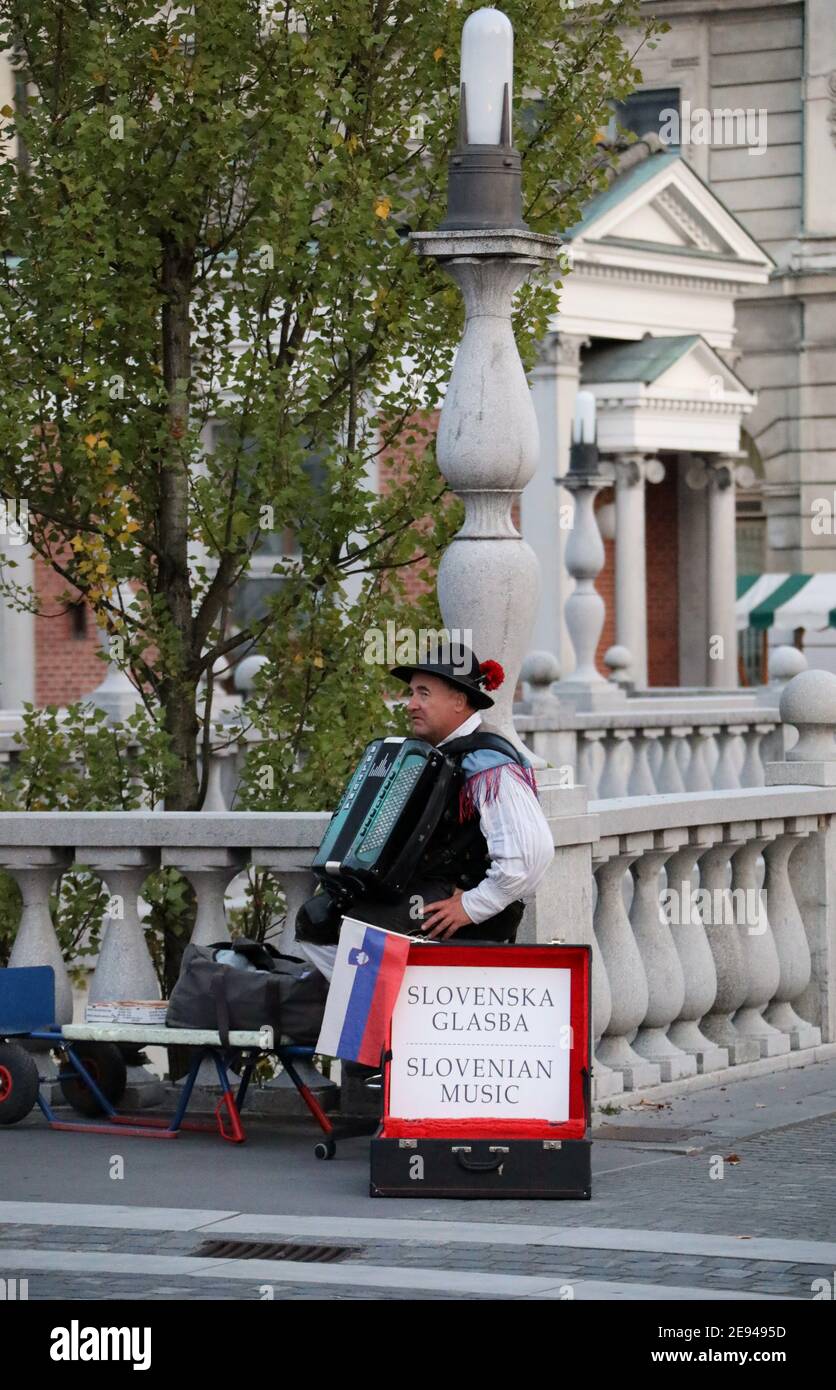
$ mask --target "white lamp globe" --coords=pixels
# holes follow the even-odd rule
[[[476,11],[468,17],[462,29],[460,83],[464,85],[467,114],[467,137],[470,144],[500,145],[504,90],[507,83],[510,115],[513,86],[513,29],[507,16],[497,9],[486,7]]]

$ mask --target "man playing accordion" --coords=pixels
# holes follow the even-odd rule
[[[410,667],[398,666],[390,673],[408,684],[410,692],[407,708],[415,736],[441,751],[456,765],[442,812],[403,890],[394,902],[370,890],[348,901],[337,896],[331,910],[321,910],[322,895],[309,900],[297,913],[296,936],[301,950],[329,978],[342,914],[425,939],[513,942],[526,902],[546,873],[554,852],[551,832],[538,800],[534,772],[527,760],[508,740],[481,729],[481,711],[495,704],[488,692],[501,684],[505,673],[496,661],[479,662],[465,647],[458,662],[427,661]]]

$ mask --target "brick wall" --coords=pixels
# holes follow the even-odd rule
[[[378,458],[378,487],[382,494],[388,493],[394,484],[405,477],[413,451],[396,443],[384,449]],[[416,558],[415,562],[399,571],[408,601],[412,602],[433,586],[434,578],[428,560]],[[431,431],[425,445],[430,445],[437,431],[440,411],[431,411],[419,417],[421,425]],[[415,557],[423,555],[423,536],[429,527],[427,521],[417,520],[413,524],[416,542]],[[404,433],[409,434],[408,423]]]
[[[663,483],[646,485],[646,542],[649,686],[675,686],[679,684],[679,666],[678,599],[679,587],[678,564],[678,508],[676,463],[668,462]]]
[[[90,694],[104,679],[107,668],[95,655],[100,649],[99,631],[89,609],[85,609],[86,624],[84,637],[75,636],[73,616],[66,601],[60,602],[58,596],[64,592],[77,593],[67,581],[36,554],[34,558],[33,587],[44,612],[34,618],[35,681],[35,704],[41,707],[49,704],[64,705]],[[61,553],[56,551],[56,560],[61,560]]]
[[[603,661],[604,653],[616,642],[615,631],[615,542],[610,540],[604,540],[605,558],[604,566],[595,580],[595,588],[604,600],[606,607],[606,616],[596,651],[596,669],[608,679],[611,673]],[[613,503],[614,493],[612,487],[599,492],[595,500],[595,512],[605,505]]]
[[[648,646],[648,678],[650,686],[677,686],[679,681],[678,634],[678,543],[676,467],[668,463],[665,478],[661,484],[647,484],[645,489],[646,509],[646,554]],[[595,587],[604,599],[607,609],[605,622],[596,652],[596,667],[607,678],[610,673],[603,663],[603,655],[615,641],[615,541],[605,541],[605,564],[595,582]],[[614,500],[612,489],[603,489],[596,499],[596,509]]]

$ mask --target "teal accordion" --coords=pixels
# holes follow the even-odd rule
[[[423,739],[406,737],[386,737],[369,742],[341,798],[311,866],[323,883],[362,894],[373,888],[375,894],[396,898],[404,891],[442,815],[457,767],[444,753]]]

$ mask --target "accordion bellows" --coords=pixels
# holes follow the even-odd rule
[[[423,739],[406,737],[386,737],[369,742],[341,798],[311,866],[320,877],[339,881],[346,887],[364,890],[372,885],[379,892],[398,896],[405,889],[444,811],[456,767],[444,753]]]

